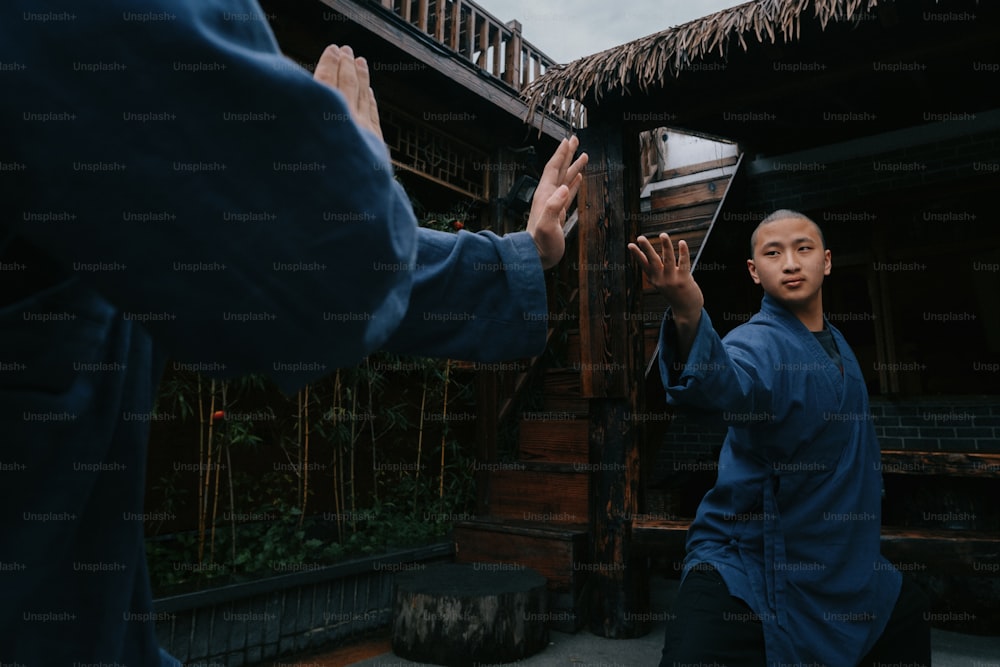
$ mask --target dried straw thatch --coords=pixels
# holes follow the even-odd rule
[[[592,105],[606,93],[616,89],[648,91],[652,87],[663,86],[668,77],[674,76],[695,61],[716,51],[723,58],[731,41],[735,39],[744,50],[748,49],[747,38],[753,35],[759,43],[789,41],[799,38],[802,16],[816,20],[824,29],[829,21],[848,21],[862,12],[867,12],[877,5],[878,0],[755,0],[566,64],[552,67],[523,91],[530,109],[547,108],[564,104],[564,100],[579,100]]]

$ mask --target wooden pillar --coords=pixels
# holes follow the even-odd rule
[[[505,61],[503,75],[503,80],[510,85],[519,89],[521,85],[522,26],[519,21],[513,20],[505,25],[512,33],[506,43]]]
[[[589,450],[590,458],[591,596],[589,607],[589,629],[595,634],[611,638],[631,638],[647,633],[649,600],[648,569],[631,542],[632,519],[638,512],[640,491],[639,452],[641,441],[640,422],[631,418],[641,402],[642,344],[641,321],[638,317],[641,282],[636,265],[628,256],[627,243],[637,235],[637,216],[631,214],[639,193],[630,168],[627,175],[623,164],[637,161],[637,148],[623,142],[622,125],[600,117],[581,136],[581,147],[591,158],[580,193],[580,232],[581,380],[584,396],[590,400]]]
[[[449,44],[450,48],[457,52],[460,52],[461,34],[461,30],[462,4],[461,0],[454,0],[451,6],[452,7],[451,26],[449,37]]]

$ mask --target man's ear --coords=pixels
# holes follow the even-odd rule
[[[824,276],[828,276],[831,274],[832,266],[832,257],[830,249],[825,249],[825,257]]]
[[[756,269],[755,263],[753,259],[747,259],[747,267],[750,275],[754,283],[759,285],[761,282]]]

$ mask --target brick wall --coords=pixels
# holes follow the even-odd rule
[[[1000,452],[1000,395],[994,396],[897,398],[875,397],[871,398],[871,411],[877,436],[883,449],[907,449],[917,451]],[[713,470],[718,457],[718,450],[725,438],[726,428],[720,419],[708,413],[677,410],[657,452],[650,480],[651,486],[666,485],[689,474]]]
[[[1000,452],[1000,396],[945,398],[933,397],[901,399],[875,398],[870,402],[876,431],[883,449],[906,449],[923,451]]]

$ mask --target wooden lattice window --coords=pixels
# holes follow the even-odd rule
[[[489,162],[488,154],[451,137],[447,133],[398,110],[387,108],[380,110],[381,125],[395,165],[416,173],[477,200],[486,201],[489,196],[488,188]]]

